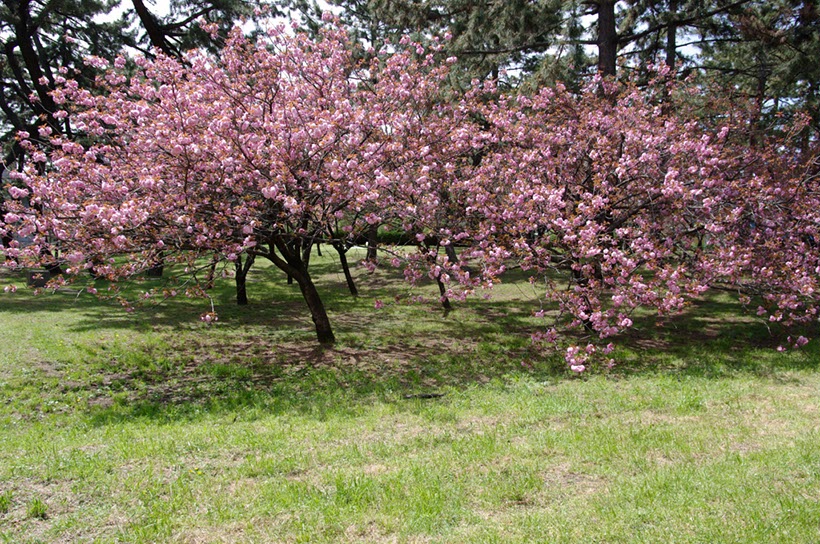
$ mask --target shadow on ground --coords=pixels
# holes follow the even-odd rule
[[[255,272],[250,305],[239,308],[232,302],[233,292],[229,284],[210,293],[221,315],[218,323],[208,327],[197,319],[210,302],[198,299],[142,307],[131,314],[108,302],[74,292],[4,298],[1,313],[24,314],[31,320],[50,312],[73,311],[78,317],[68,325],[69,332],[86,333],[103,330],[149,331],[162,338],[159,342],[129,345],[131,359],[118,358],[106,344],[87,346],[88,379],[67,380],[62,369],[39,363],[60,393],[91,391],[87,411],[95,424],[134,418],[169,419],[193,417],[203,413],[258,409],[268,413],[296,412],[322,417],[330,413],[355,412],[373,402],[444,402],[465,389],[490,383],[500,386],[520,378],[548,382],[581,378],[568,371],[560,353],[539,351],[528,341],[531,334],[544,326],[531,316],[536,303],[524,300],[468,300],[446,315],[434,301],[411,305],[386,270],[369,275],[357,270],[357,278],[367,295],[354,300],[349,294],[330,267],[319,280],[338,340],[333,348],[318,347],[299,289],[269,269]],[[684,314],[665,319],[662,328],[654,317],[636,317],[634,330],[613,340],[618,346],[614,370],[593,369],[615,380],[637,375],[662,373],[711,378],[748,374],[776,378],[792,371],[817,370],[820,360],[817,338],[799,352],[777,353],[786,334],[741,311],[738,305],[717,294],[692,305]],[[385,299],[383,310],[374,311],[373,299]],[[799,331],[816,338],[816,331]]]

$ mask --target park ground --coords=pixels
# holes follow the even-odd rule
[[[257,267],[250,275],[250,307],[235,307],[230,280],[222,280],[211,292],[220,320],[208,326],[198,316],[211,308],[206,300],[177,298],[128,313],[115,304],[70,289],[36,296],[24,289],[0,297],[0,542],[179,542],[409,542],[510,543],[521,542],[820,542],[820,349],[815,338],[803,350],[776,351],[784,339],[722,293],[711,293],[659,328],[653,319],[637,316],[635,329],[618,340],[613,369],[599,368],[578,376],[568,370],[560,355],[537,350],[528,339],[540,327],[533,285],[515,277],[497,287],[490,299],[471,298],[444,315],[429,285],[410,289],[393,269],[355,270],[362,297],[351,299],[336,261],[328,254],[312,265],[339,340],[332,349],[319,349],[297,288],[270,267]],[[22,276],[0,271],[0,286],[25,283]],[[127,286],[133,291],[160,285],[157,279]]]

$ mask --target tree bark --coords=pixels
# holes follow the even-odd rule
[[[605,76],[616,76],[616,66],[618,39],[615,14],[615,8],[616,0],[598,0],[598,19],[597,23],[598,27],[598,34],[597,43],[599,52],[598,67],[600,73]]]
[[[368,229],[367,234],[368,240],[367,245],[367,249],[366,260],[372,262],[377,262],[378,231],[378,225],[373,225]]]
[[[237,271],[235,276],[236,292],[236,301],[238,306],[244,306],[249,304],[249,300],[247,294],[246,279],[246,275],[240,271],[242,265],[237,265]]]
[[[138,17],[144,28],[153,47],[157,48],[167,55],[173,57],[178,57],[179,54],[168,41],[166,36],[155,16],[150,11],[142,0],[132,0],[132,4]]]
[[[445,246],[445,252],[447,256],[448,260],[451,264],[457,264],[459,261],[455,248],[452,244],[450,244]]]
[[[330,345],[335,343],[335,337],[326,310],[319,294],[310,276],[305,271],[304,278],[295,277],[307,305],[311,313],[311,317],[314,324],[318,342],[324,345]]]
[[[677,16],[678,4],[678,0],[669,0],[669,25],[667,29],[666,57],[665,61],[670,70],[674,71],[676,63],[677,44],[676,40],[677,34],[677,27],[675,20]]]
[[[357,297],[359,293],[352,276],[346,254],[348,250],[343,241],[334,240],[332,244],[338,253],[349,291],[352,296]]]
[[[306,264],[303,259],[304,254],[299,247],[289,243],[275,235],[270,241],[271,251],[265,255],[272,263],[287,274],[294,281],[298,284],[310,312],[314,324],[318,342],[324,345],[329,345],[335,343],[335,339],[327,312],[322,300],[308,272]]]
[[[26,0],[19,3],[17,17],[14,26],[17,42],[25,67],[28,72],[37,95],[38,101],[31,104],[39,114],[44,115],[51,119],[51,115],[57,110],[56,106],[47,86],[40,81],[47,79],[43,71],[33,43],[35,31],[31,26],[30,1]]]
[[[452,305],[449,299],[446,295],[446,287],[442,281],[438,277],[436,280],[439,288],[440,294],[440,298],[442,306],[445,311],[449,311],[452,309]]]
[[[247,294],[246,282],[248,273],[255,260],[255,255],[249,254],[243,264],[241,255],[237,257],[235,264],[235,274],[236,296],[237,305],[241,306],[248,305],[249,301]]]

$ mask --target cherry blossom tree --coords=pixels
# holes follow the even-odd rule
[[[635,308],[652,308],[660,317],[679,311],[712,286],[735,290],[747,304],[753,295],[764,297],[759,313],[789,324],[817,319],[820,256],[816,248],[820,224],[817,155],[802,155],[786,134],[754,149],[747,144],[751,115],[723,110],[723,118],[707,123],[685,107],[686,99],[703,92],[699,89],[675,88],[661,79],[647,87],[625,86],[599,78],[577,96],[560,85],[530,96],[506,97],[485,109],[491,134],[479,167],[456,188],[467,197],[466,216],[478,224],[473,230],[474,254],[493,277],[514,263],[533,272],[533,279],[544,283],[544,299],[557,305],[555,325],[543,338],[555,342],[561,326],[578,327],[589,340],[587,346],[569,346],[566,359],[576,371],[582,371],[591,354],[613,349],[606,339],[631,327]]]
[[[137,58],[140,75],[129,78],[123,73],[124,59],[118,59],[92,92],[64,79],[53,100],[66,108],[56,116],[70,116],[82,138],[50,137],[50,153],[37,149],[26,133],[19,135],[32,154],[32,165],[17,177],[26,188],[15,190],[16,205],[5,215],[6,231],[34,237],[34,246],[7,250],[6,257],[37,259],[43,249],[59,249],[73,273],[89,268],[111,279],[130,276],[150,266],[161,255],[165,262],[184,262],[190,272],[202,256],[236,262],[239,275],[247,272],[248,259],[266,258],[296,281],[310,311],[320,343],[333,343],[334,336],[326,310],[308,269],[312,245],[339,231],[351,237],[384,220],[395,186],[415,181],[406,178],[419,161],[437,162],[427,150],[434,147],[457,149],[458,122],[441,91],[448,65],[435,66],[435,52],[405,40],[400,51],[364,64],[351,53],[344,31],[328,28],[317,41],[277,26],[262,39],[250,40],[235,30],[218,60],[200,52],[190,52],[182,61],[160,55],[155,59]]]

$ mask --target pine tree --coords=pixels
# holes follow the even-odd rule
[[[132,8],[117,13],[120,9],[119,0],[3,0],[0,4],[0,111],[0,144],[3,154],[0,172],[22,158],[21,149],[15,143],[15,135],[21,131],[36,133],[38,127],[46,125],[58,133],[70,132],[70,127],[52,116],[57,109],[50,95],[59,67],[71,70],[73,78],[82,84],[92,81],[98,71],[83,60],[90,55],[112,60],[127,47],[146,51],[150,46],[176,56],[188,48],[219,46],[199,27],[198,20],[217,22],[225,33],[249,7],[239,0],[173,1],[169,15],[159,16],[151,12],[143,0],[133,0]]]
[[[741,11],[715,21],[714,27],[703,29],[708,38],[703,49],[703,68],[707,76],[755,101],[759,113],[758,122],[760,130],[776,126],[779,118],[792,115],[796,111],[806,111],[813,119],[813,131],[820,129],[819,89],[820,81],[820,9],[817,1],[777,0],[750,3]]]
[[[563,23],[562,0],[427,0],[423,1],[403,0],[329,0],[331,4],[341,9],[341,18],[353,32],[354,36],[377,49],[385,43],[396,40],[405,33],[422,40],[448,35],[447,53],[459,57],[461,69],[467,78],[497,77],[502,70],[531,72],[537,69],[541,58],[557,44],[555,40]],[[308,29],[314,29],[318,24],[321,7],[309,0],[293,0],[287,4],[298,10],[304,17]]]

